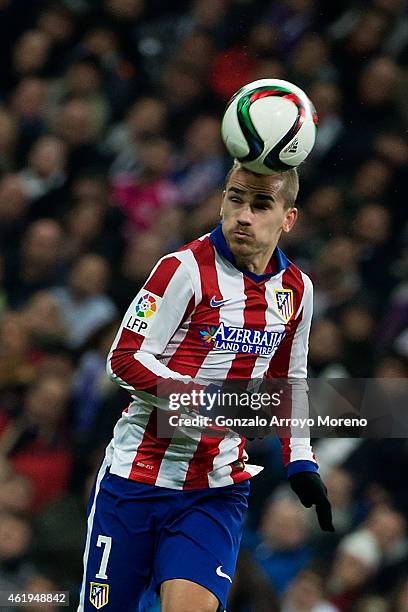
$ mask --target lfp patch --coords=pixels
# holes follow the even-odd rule
[[[148,318],[152,316],[157,310],[157,303],[156,299],[152,294],[146,293],[140,298],[136,304],[136,316],[143,318]]]
[[[293,294],[292,289],[280,289],[282,290],[274,289],[274,299],[277,311],[284,321],[287,323],[293,314],[294,307]]]
[[[92,605],[97,609],[101,608],[108,604],[109,596],[109,585],[107,584],[91,582],[90,585],[90,592],[89,599]]]
[[[124,327],[144,337],[148,334],[149,330],[155,322],[155,318],[153,315],[159,310],[162,298],[144,290],[142,290],[141,297],[136,296],[135,303],[131,304],[128,311],[125,316],[123,323]]]

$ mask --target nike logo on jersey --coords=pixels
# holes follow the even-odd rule
[[[222,571],[222,567],[221,565],[216,568],[216,573],[218,576],[227,579],[232,585],[232,580],[230,576]]]
[[[211,298],[210,305],[213,308],[217,308],[223,305],[229,301],[231,299],[217,300],[215,296],[214,296]]]

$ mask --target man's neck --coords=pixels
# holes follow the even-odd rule
[[[264,274],[267,270],[268,265],[275,249],[276,244],[273,249],[269,251],[265,254],[260,254],[253,257],[240,257],[234,255],[238,268],[247,270],[252,273],[258,275]]]
[[[221,255],[235,266],[242,272],[257,282],[264,280],[285,269],[290,265],[289,261],[276,245],[273,251],[264,254],[259,254],[256,258],[252,257],[241,257],[238,263],[230,248],[223,232],[222,226],[220,223],[211,233],[210,238],[217,250]],[[259,274],[250,270],[264,270]]]

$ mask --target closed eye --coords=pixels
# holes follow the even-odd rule
[[[273,207],[272,203],[268,202],[260,202],[254,204],[254,208],[260,210],[268,210],[272,208]]]

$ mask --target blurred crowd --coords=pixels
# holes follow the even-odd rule
[[[270,76],[293,81],[307,91],[320,115],[316,148],[301,168],[300,219],[294,230],[281,241],[284,252],[312,277],[315,285],[315,315],[310,342],[310,376],[325,378],[407,378],[408,364],[408,216],[405,202],[408,165],[408,1],[402,0],[133,0],[0,0],[0,433],[0,590],[70,590],[73,611],[81,578],[86,504],[96,467],[128,396],[105,377],[105,358],[122,314],[159,258],[217,225],[224,178],[231,164],[220,140],[220,121],[227,99],[243,83]],[[311,512],[304,510],[288,491],[277,442],[270,438],[248,444],[252,463],[263,462],[266,470],[254,480],[248,521],[229,608],[231,612],[408,612],[408,490],[404,482],[408,468],[408,444],[405,440],[317,439],[315,448],[333,505],[336,535],[321,535]]]

